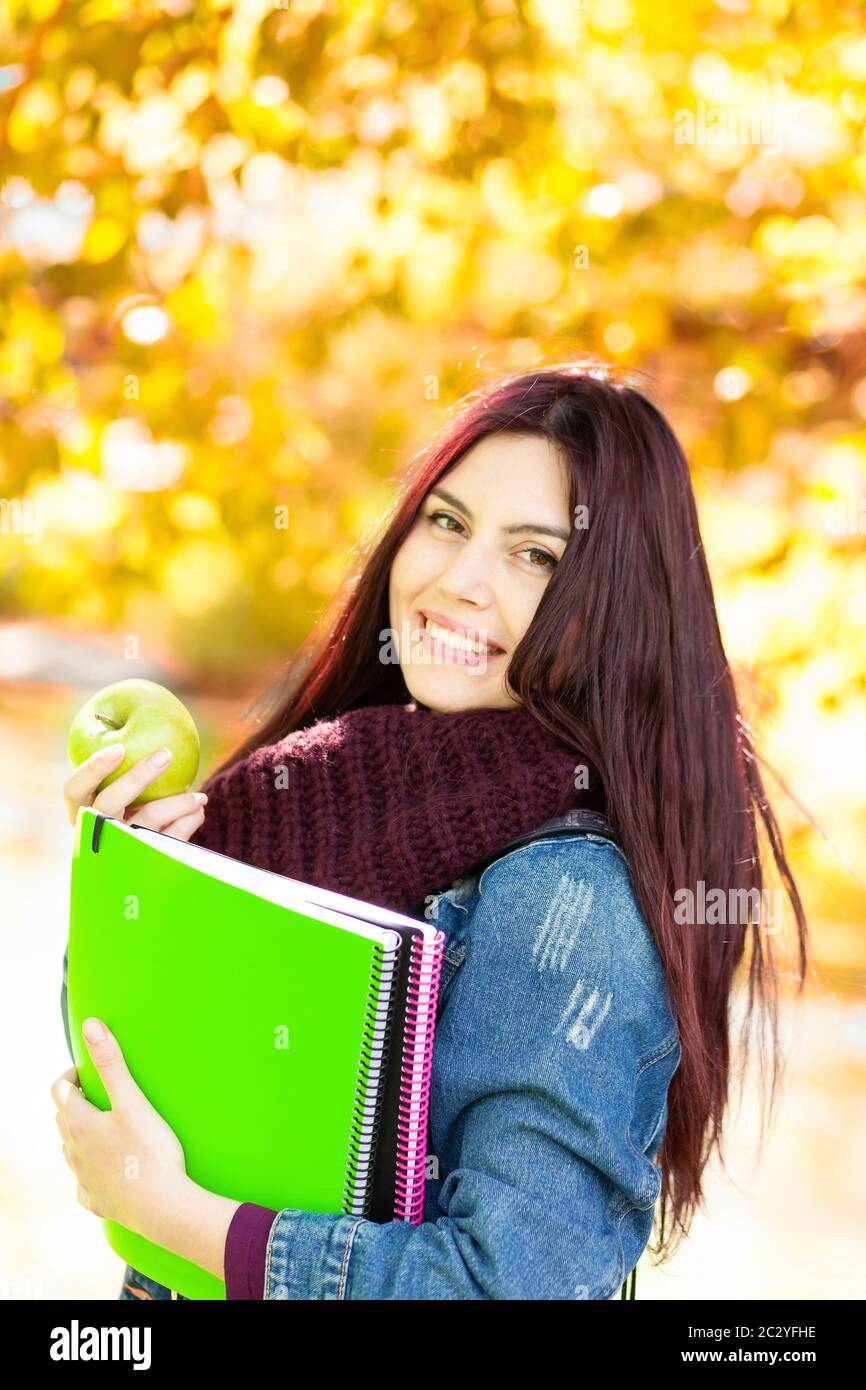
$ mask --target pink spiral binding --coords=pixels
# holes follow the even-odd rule
[[[445,937],[444,931],[438,931],[426,945],[422,935],[412,937],[407,996],[407,1020],[402,1056],[394,1219],[419,1225],[423,1215],[429,1099],[437,1003]]]

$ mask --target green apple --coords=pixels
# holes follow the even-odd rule
[[[126,752],[119,766],[104,778],[97,789],[97,794],[142,759],[165,747],[171,748],[173,756],[165,771],[145,788],[130,805],[135,806],[189,790],[198,770],[200,751],[198,731],[189,711],[173,693],[156,682],[137,678],[124,680],[98,691],[78,711],[69,729],[68,750],[71,763],[76,766],[102,748],[120,743]]]

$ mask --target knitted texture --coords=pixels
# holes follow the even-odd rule
[[[404,912],[417,911],[429,895],[445,889],[480,858],[496,853],[506,841],[575,806],[594,804],[589,793],[574,788],[579,755],[544,730],[523,706],[441,713],[414,704],[365,706],[316,722],[252,753],[206,782],[206,818],[191,842],[286,876]]]

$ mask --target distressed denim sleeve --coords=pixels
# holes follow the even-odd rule
[[[613,862],[614,849],[590,845],[569,860],[550,842],[519,851],[487,869],[473,916],[470,946],[439,1023],[434,1054],[433,1134],[444,1179],[438,1197],[439,1217],[416,1226],[292,1210],[281,1210],[271,1228],[265,1258],[263,1297],[267,1299],[610,1299],[646,1245],[662,1177],[651,1156],[661,1139],[661,1118],[678,1042],[654,945],[633,901],[624,861]],[[588,865],[586,879],[574,866]]]

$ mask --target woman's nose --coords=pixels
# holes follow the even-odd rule
[[[479,606],[487,606],[491,601],[493,592],[489,577],[489,559],[485,562],[480,552],[470,555],[467,548],[444,569],[439,578],[438,584],[442,592],[450,598],[470,601]]]

